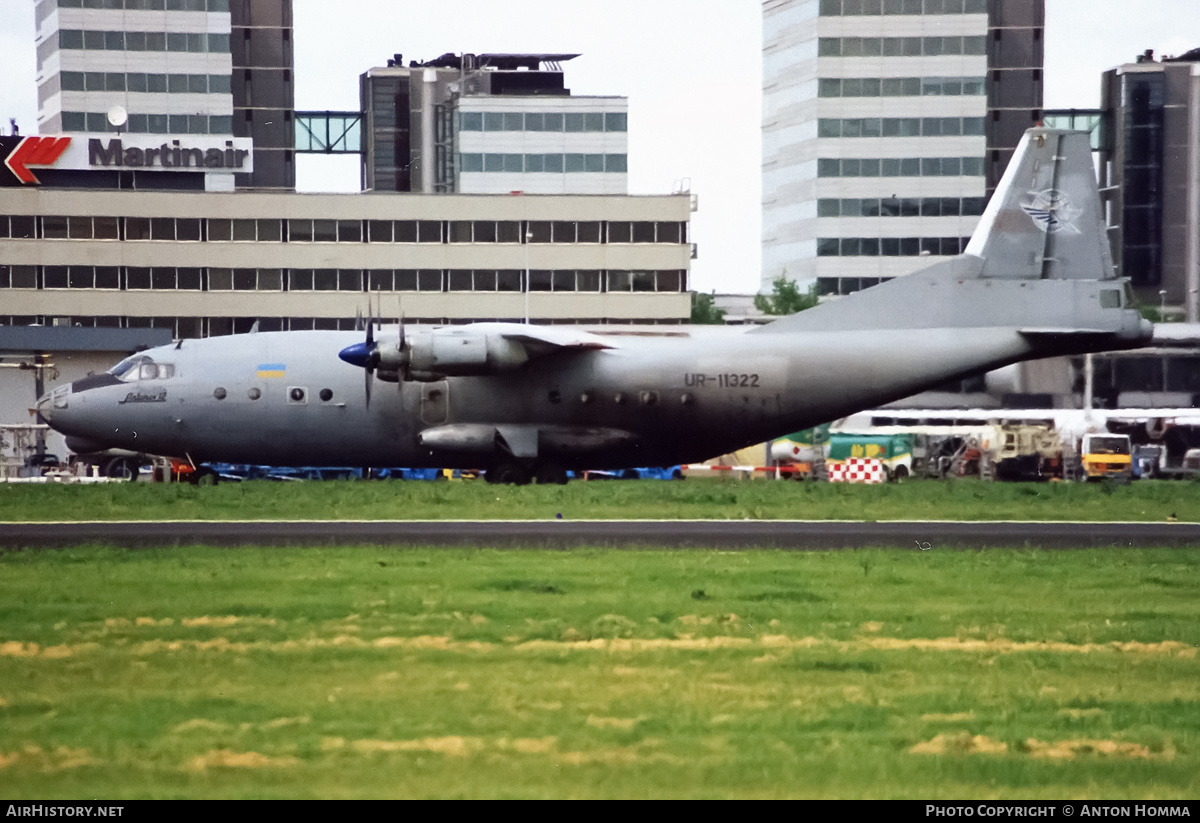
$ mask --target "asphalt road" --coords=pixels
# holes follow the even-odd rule
[[[1108,546],[1133,548],[1200,546],[1200,523],[1073,523],[962,522],[697,521],[554,521],[247,521],[0,523],[0,549],[42,549],[95,544],[140,548],[202,544],[223,547],[254,546],[334,546],[349,545],[532,548],[566,549],[584,546],[631,548],[700,548],[739,549],[759,547],[792,550],[850,549],[872,547],[914,550],[1003,547],[1065,549]]]

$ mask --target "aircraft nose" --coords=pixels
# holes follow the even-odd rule
[[[339,358],[350,364],[361,368],[365,368],[371,353],[369,345],[366,342],[354,344],[343,349],[339,353]]]
[[[37,400],[36,406],[36,410],[40,420],[48,424],[52,422],[54,409],[53,398],[54,392],[50,392],[45,394]]]

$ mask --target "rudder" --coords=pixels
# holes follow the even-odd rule
[[[1035,128],[1026,131],[965,251],[983,260],[980,278],[1106,280],[1115,278],[1102,206],[1099,197],[1087,133]]]

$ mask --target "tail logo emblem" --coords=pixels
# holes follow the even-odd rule
[[[1083,210],[1072,203],[1070,197],[1065,193],[1055,189],[1048,189],[1038,192],[1028,192],[1031,202],[1021,204],[1021,208],[1026,212],[1041,231],[1051,234],[1061,233],[1072,234],[1080,234],[1080,229],[1074,224]]]

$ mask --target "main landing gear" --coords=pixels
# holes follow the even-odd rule
[[[568,481],[567,470],[560,465],[552,463],[542,463],[531,466],[524,463],[511,461],[499,463],[485,471],[485,478],[488,483],[497,484],[525,485],[534,480],[539,484],[565,485]]]

